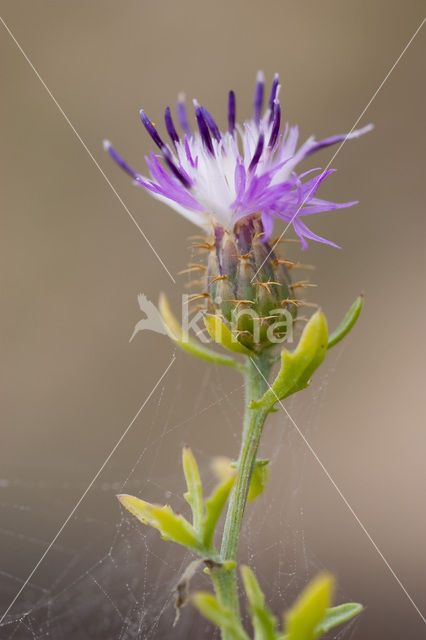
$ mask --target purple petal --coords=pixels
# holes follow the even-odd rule
[[[138,179],[140,176],[114,149],[111,144],[108,140],[104,140],[103,143],[104,148],[118,165],[122,169],[129,175],[134,179]]]
[[[358,201],[354,201],[343,203],[336,203],[329,201],[323,201],[323,204],[319,205],[313,205],[310,203],[302,209],[300,215],[304,217],[305,216],[314,214],[319,213],[326,212],[343,209],[358,204]]]
[[[191,198],[185,197],[185,193],[180,193],[177,191],[173,191],[163,188],[156,184],[152,182],[147,184],[147,183],[142,184],[140,181],[138,181],[145,189],[159,195],[169,199],[184,207],[193,211],[205,212],[205,210],[196,200]]]
[[[190,128],[187,115],[184,96],[183,94],[179,94],[178,98],[177,109],[178,113],[178,117],[181,127],[189,138],[192,134],[191,128]]]
[[[200,211],[204,211],[204,209],[188,192],[179,182],[165,170],[156,156],[151,152],[150,157],[145,158],[152,177],[154,181],[149,187],[143,185],[148,189],[175,201],[185,207]]]
[[[264,77],[263,72],[259,71],[257,75],[257,79],[254,96],[253,111],[254,109],[254,120],[257,124],[260,120],[263,103],[264,87]]]
[[[304,157],[306,157],[318,151],[323,148],[351,139],[359,137],[364,134],[370,131],[374,128],[374,124],[369,124],[362,128],[354,131],[348,134],[335,135],[317,142],[313,142],[311,147],[307,150]]]
[[[305,202],[309,201],[312,196],[314,196],[320,185],[331,173],[336,171],[333,169],[329,169],[324,171],[320,174],[314,178],[303,183],[301,191],[305,200]]]
[[[188,189],[192,186],[192,182],[189,177],[183,169],[183,168],[176,166],[171,153],[166,147],[163,151],[163,156],[165,161],[175,177],[179,180],[186,189]]]
[[[293,223],[294,230],[301,240],[302,248],[304,251],[308,245],[305,238],[340,249],[340,246],[312,232],[300,219],[296,219]]]
[[[262,242],[268,242],[273,232],[274,222],[274,218],[272,214],[268,211],[263,211],[261,215],[262,226],[264,230],[264,234],[262,237]]]
[[[239,158],[236,165],[234,178],[236,194],[237,194],[236,199],[237,201],[243,194],[245,189],[246,183],[246,174],[243,162]]]

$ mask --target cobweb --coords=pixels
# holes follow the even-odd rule
[[[102,507],[113,502],[117,493],[124,490],[154,502],[169,502],[175,509],[188,513],[182,495],[184,489],[182,473],[178,460],[166,475],[163,466],[157,464],[170,448],[169,440],[185,442],[190,425],[202,420],[203,415],[212,411],[234,444],[231,455],[237,452],[243,407],[241,386],[234,378],[235,386],[230,389],[219,368],[197,364],[200,368],[200,385],[187,408],[188,416],[176,424],[174,417],[181,390],[172,376],[165,379],[152,401],[156,406],[138,449],[134,451],[134,462],[125,474],[114,463],[92,489],[88,505],[83,505],[71,522],[0,627],[0,640],[74,639],[219,639],[219,633],[189,606],[183,609],[179,623],[174,627],[173,589],[193,556],[173,543],[162,541],[157,533],[117,507],[115,511]],[[303,491],[306,447],[282,413],[267,425],[261,455],[271,459],[272,483],[275,468],[285,465],[285,484],[277,497],[268,490],[247,509],[241,541],[240,559],[252,565],[277,615],[294,600],[295,596],[321,567],[308,550],[304,536]],[[12,548],[32,558],[40,557],[49,541],[28,533],[36,519],[52,518],[52,522],[63,518],[64,503],[57,495],[80,495],[86,487],[76,478],[58,489],[43,481],[36,483],[15,477],[0,480],[2,523],[0,538],[2,548]],[[334,363],[322,368],[319,385],[305,395],[301,418],[307,437],[316,427],[316,418]],[[26,578],[13,573],[13,558],[6,558],[0,576],[0,595],[4,611]],[[209,466],[210,452],[198,446],[195,450],[208,491],[212,482]],[[192,579],[191,589],[210,589],[209,578],[201,572]],[[176,362],[178,380],[188,365],[188,358],[178,358]],[[351,638],[354,627],[350,625],[333,638]],[[108,522],[101,515],[106,512],[114,514]],[[292,402],[287,407],[292,412]]]

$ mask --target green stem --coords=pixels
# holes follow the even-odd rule
[[[245,376],[245,411],[241,449],[239,454],[237,475],[230,499],[224,529],[221,548],[221,561],[236,561],[238,544],[251,478],[255,464],[258,448],[263,427],[268,411],[263,408],[254,410],[250,408],[251,402],[260,398],[267,388],[267,381],[271,366],[269,356],[256,356],[248,360]],[[218,600],[232,610],[239,617],[240,615],[236,569],[212,572],[213,581]],[[233,636],[222,630],[222,640],[228,640]]]

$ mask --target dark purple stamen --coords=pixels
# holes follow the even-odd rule
[[[147,116],[143,109],[140,109],[140,115],[141,119],[147,131],[159,148],[162,149],[165,145],[158,133],[155,127],[151,121]]]
[[[281,109],[278,101],[276,100],[274,104],[273,121],[272,131],[271,134],[268,146],[269,148],[273,148],[277,140],[280,128],[281,114]]]
[[[264,136],[263,132],[262,132],[259,137],[255,152],[251,161],[248,171],[251,172],[255,169],[258,163],[262,153],[264,144]]]
[[[109,141],[105,140],[103,143],[104,148],[109,154],[116,163],[129,175],[135,180],[139,178],[139,174],[135,171],[128,164],[115,150],[111,145]]]
[[[163,158],[173,174],[182,184],[185,188],[189,189],[191,187],[191,183],[185,172],[177,167],[172,157],[171,153],[166,146],[162,151]]]
[[[202,109],[199,104],[195,104],[195,113],[197,122],[202,140],[204,144],[210,153],[214,156],[214,151],[211,137],[208,126],[204,117]]]
[[[212,134],[217,141],[220,142],[221,138],[221,134],[219,129],[214,119],[208,111],[203,107],[201,107],[203,116]]]
[[[176,131],[171,114],[170,109],[168,106],[165,111],[165,120],[166,128],[171,139],[174,144],[175,144],[179,141],[179,137]]]
[[[254,98],[254,120],[257,124],[260,120],[263,103],[264,86],[264,82],[263,73],[259,72],[257,77],[257,81],[255,89]]]
[[[192,167],[196,167],[197,165],[192,156],[190,148],[188,141],[188,137],[185,135],[184,139],[184,143],[186,155]]]
[[[269,124],[271,124],[273,120],[274,116],[274,106],[275,100],[277,96],[277,92],[279,83],[279,78],[278,74],[275,74],[271,89],[271,91],[269,101],[270,114],[269,119]]]
[[[229,92],[228,105],[228,122],[229,134],[233,134],[235,129],[236,109],[236,103],[234,90]]]
[[[191,129],[189,125],[186,109],[184,102],[184,96],[180,95],[177,104],[178,116],[181,127],[188,137],[192,135]]]
[[[279,78],[278,74],[275,74],[272,85],[271,90],[269,101],[269,106],[272,111],[274,107],[274,103],[276,96],[277,90],[279,82]]]

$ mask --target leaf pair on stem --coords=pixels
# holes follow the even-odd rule
[[[117,496],[122,505],[143,524],[151,526],[159,531],[163,539],[175,542],[187,548],[203,558],[219,562],[219,554],[214,545],[213,539],[217,523],[221,515],[235,480],[236,469],[234,464],[227,458],[216,458],[213,462],[213,468],[219,482],[209,497],[204,500],[202,484],[198,466],[190,447],[185,446],[183,450],[182,461],[187,488],[184,498],[191,508],[192,514],[192,524],[183,516],[173,511],[169,505],[158,505],[147,502],[137,497],[125,494],[121,494]],[[257,460],[250,488],[249,501],[261,494],[267,481],[266,467],[268,460]]]
[[[180,514],[176,513],[167,505],[163,506],[149,503],[136,497],[121,493],[118,498],[125,507],[144,524],[150,525],[158,530],[164,539],[173,541],[189,549],[201,557],[218,561],[219,555],[213,544],[213,539],[216,526],[225,505],[234,481],[234,476],[230,475],[220,482],[208,498],[204,500],[202,485],[198,467],[194,456],[189,447],[184,447],[182,456],[183,468],[187,486],[187,491],[183,496],[192,509],[192,524]]]
[[[283,616],[283,623],[284,631],[280,631],[277,619],[266,605],[264,595],[253,572],[248,566],[242,565],[240,569],[245,592],[248,602],[248,607],[255,640],[315,640],[333,628],[346,622],[362,611],[362,605],[355,603],[347,603],[339,606],[331,607],[335,581],[329,574],[318,575],[305,589],[291,608]],[[249,640],[249,636],[246,632],[235,614],[225,606],[220,604],[214,595],[206,592],[197,592],[192,598],[193,603],[203,616],[219,627],[226,630],[230,640]]]

